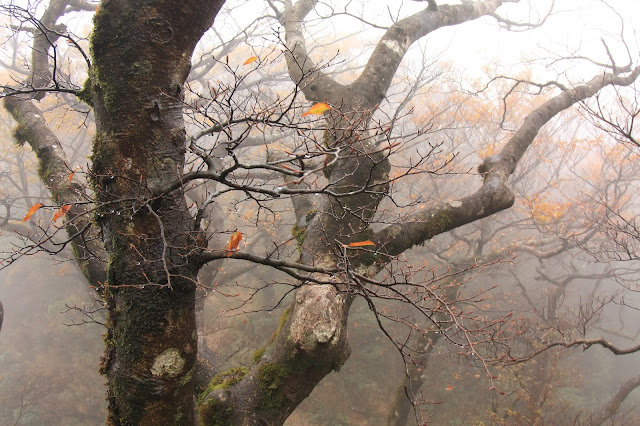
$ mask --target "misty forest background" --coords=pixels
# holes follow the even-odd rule
[[[478,311],[488,318],[509,318],[510,349],[524,359],[552,342],[602,338],[623,349],[640,345],[639,238],[640,148],[637,144],[639,100],[637,86],[608,91],[557,116],[540,133],[510,180],[517,200],[512,208],[439,236],[401,254],[397,273],[413,274],[418,281],[456,293],[459,309]],[[595,62],[607,64],[612,56],[638,63],[640,50],[627,16],[618,16],[615,2],[591,2],[593,11],[577,10],[558,0],[555,13],[539,28],[512,33],[492,17],[418,41],[406,56],[377,115],[377,121],[391,133],[390,143],[401,142],[391,161],[399,167],[392,186],[393,200],[384,200],[379,213],[380,224],[395,221],[438,200],[455,200],[474,191],[479,184],[478,165],[499,149],[531,110],[550,98],[557,87],[525,83],[589,79],[601,69],[558,36],[552,44],[544,25],[556,30],[571,19],[584,19],[584,47]],[[608,424],[640,424],[640,353],[617,355],[599,345],[550,348],[525,362],[494,362],[487,367],[461,353],[459,348],[425,324],[423,342],[406,322],[416,321],[398,300],[379,300],[375,309],[388,315],[383,332],[365,299],[357,299],[348,320],[352,354],[339,373],[329,374],[287,420],[285,425],[388,425],[393,412],[406,403],[405,384],[410,380],[425,412],[409,415],[409,424],[422,417],[432,424],[591,424],[624,384],[636,383],[604,421]],[[104,351],[101,301],[90,290],[68,247],[53,255],[35,250],[15,258],[27,235],[44,235],[56,211],[37,175],[38,163],[30,147],[16,144],[16,124],[5,109],[0,110],[0,249],[5,267],[0,271],[0,298],[5,308],[0,340],[0,425],[102,425],[106,415],[105,380],[96,367]],[[296,89],[287,75],[279,26],[265,2],[229,2],[196,50],[184,100],[188,133],[195,134],[213,122],[198,109],[216,102],[201,95],[207,87],[232,87],[236,101],[218,106],[222,115],[231,104],[242,114],[252,107],[241,99],[290,98]],[[290,278],[270,267],[227,258],[217,271],[202,270],[201,279],[209,284],[200,319],[199,344],[217,373],[254,362],[255,353],[275,331],[291,296]],[[304,28],[313,46],[311,54],[333,78],[348,82],[356,78],[382,31],[366,22],[390,23],[384,4],[378,14],[355,2],[348,15],[321,5]],[[288,199],[272,200],[268,209],[258,208],[242,192],[221,194],[216,207],[226,222],[218,232],[224,245],[236,229],[242,232],[241,250],[267,254],[276,247],[281,258],[297,259],[295,217]],[[91,111],[68,95],[59,92],[38,101],[45,118],[64,146],[74,177],[86,181],[94,127]],[[15,33],[15,19],[5,12],[1,19],[2,84],[9,84],[17,69],[28,75],[30,33]],[[250,136],[263,141],[243,150],[244,158],[259,161],[278,151],[287,152],[287,128],[268,133],[253,131]],[[74,82],[84,82],[83,58],[73,43],[57,42],[65,59],[61,67]],[[69,13],[65,23],[79,45],[87,51],[92,12]],[[418,364],[404,363],[397,346],[404,341],[422,347],[423,352],[413,354]],[[483,49],[472,43],[468,51],[455,40],[487,34]],[[604,34],[587,16],[607,16],[614,29]],[[312,105],[299,93],[294,103],[298,117]],[[547,40],[551,50],[522,51],[517,45],[533,46]],[[623,117],[626,137],[605,117]],[[26,211],[39,201],[46,205],[25,222]],[[516,17],[535,20],[547,12],[537,5],[529,16]],[[44,9],[40,1],[29,5],[36,16]],[[249,12],[243,3],[255,3],[256,9]],[[487,370],[497,377],[492,385]],[[56,250],[55,239],[46,248]],[[407,164],[420,164],[407,172]],[[513,39],[500,46],[491,43]]]

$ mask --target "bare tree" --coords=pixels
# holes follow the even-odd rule
[[[289,95],[263,96],[260,77],[255,80],[253,95],[238,94],[250,75],[233,69],[226,57],[201,62],[202,73],[186,87],[195,47],[212,25],[225,1],[194,2],[147,1],[142,4],[119,0],[96,4],[83,1],[52,0],[41,14],[37,7],[3,6],[3,12],[14,19],[16,34],[29,33],[32,41],[29,73],[15,76],[16,84],[5,86],[4,105],[17,123],[16,141],[31,146],[38,159],[40,180],[48,187],[57,218],[63,219],[67,237],[56,236],[55,247],[70,246],[90,285],[100,293],[108,311],[105,355],[100,366],[108,381],[108,424],[194,424],[194,381],[197,351],[196,288],[214,290],[214,284],[197,279],[205,264],[242,261],[266,265],[288,276],[290,302],[274,335],[256,355],[251,366],[236,368],[213,378],[197,402],[202,424],[282,424],[323,378],[343,365],[350,353],[346,324],[354,298],[362,297],[403,358],[410,359],[410,351],[388,330],[387,321],[406,325],[413,333],[429,332],[418,324],[430,324],[484,367],[491,382],[488,351],[480,349],[510,339],[502,330],[509,317],[489,318],[457,309],[456,305],[474,302],[482,293],[449,295],[436,285],[452,273],[416,273],[398,256],[434,237],[510,208],[516,199],[508,180],[543,126],[561,112],[611,86],[632,86],[640,73],[640,67],[612,67],[587,82],[571,86],[558,84],[546,102],[530,111],[496,154],[482,159],[474,188],[456,199],[437,201],[394,220],[383,217],[385,201],[393,203],[392,183],[409,175],[444,173],[450,161],[431,161],[439,146],[433,143],[414,163],[394,165],[394,155],[404,144],[392,138],[393,124],[376,115],[411,44],[440,29],[490,16],[507,25],[516,25],[496,15],[506,1],[482,0],[455,5],[437,5],[431,0],[426,9],[397,20],[387,28],[354,81],[346,85],[311,58],[302,26],[319,2],[312,0],[266,2],[285,32],[283,52],[293,87]],[[225,228],[216,210],[227,193],[253,204],[258,211],[277,215],[277,201],[291,202],[295,219],[293,230],[300,258],[293,260],[286,242],[277,242],[264,254],[239,248],[240,232]],[[42,104],[48,91],[88,104],[96,129],[91,148],[90,188],[79,181],[60,142],[43,117]],[[66,13],[95,10],[89,54],[61,22]],[[88,78],[83,85],[75,83],[73,72],[60,64],[61,40],[67,40],[84,61]],[[292,147],[269,153],[269,141],[256,142],[255,135],[277,129]],[[378,308],[382,300],[403,303],[413,311],[415,323]],[[310,123],[298,115],[300,95],[317,104],[308,114],[323,117]],[[266,147],[267,155],[258,162],[242,151],[253,144]],[[210,82],[208,71],[221,64],[231,81]],[[39,250],[56,251],[39,242],[17,251],[11,259]],[[188,136],[185,121],[201,128]],[[253,54],[244,65],[262,60]],[[45,231],[53,239],[55,224]],[[189,100],[192,87],[197,99]]]

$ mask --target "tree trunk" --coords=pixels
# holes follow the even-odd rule
[[[198,268],[189,263],[188,251],[197,248],[195,230],[181,190],[165,193],[160,188],[182,175],[186,146],[181,97],[183,84],[189,72],[191,55],[198,40],[210,26],[223,1],[197,2],[148,1],[143,4],[121,0],[112,0],[102,4],[94,18],[95,26],[91,41],[94,64],[88,82],[96,118],[96,135],[93,148],[93,185],[99,205],[97,217],[109,258],[105,294],[109,311],[106,353],[101,367],[108,380],[108,424],[193,424],[193,374],[197,351],[194,295]]]

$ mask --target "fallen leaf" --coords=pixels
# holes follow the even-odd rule
[[[58,210],[53,217],[52,221],[56,222],[55,221],[60,218],[67,214],[68,210],[70,209],[71,205],[65,205],[58,209]]]
[[[451,391],[453,390],[453,386],[451,385],[450,385],[446,388],[444,389],[447,391]]]
[[[241,65],[246,65],[251,64],[251,63],[256,61],[258,58],[257,56],[253,56],[249,58]]]
[[[36,211],[42,207],[43,207],[43,204],[42,203],[38,203],[31,206],[26,215],[24,217],[22,221],[25,222],[29,220]]]
[[[332,108],[328,103],[324,102],[320,102],[315,104],[306,112],[302,114],[302,117],[313,114],[319,115]]]

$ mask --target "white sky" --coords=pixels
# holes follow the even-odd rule
[[[449,61],[469,75],[481,76],[484,65],[495,63],[502,64],[506,73],[514,74],[523,68],[521,57],[542,58],[556,55],[567,55],[575,51],[600,61],[608,62],[605,50],[600,38],[604,38],[614,54],[618,64],[626,63],[628,59],[620,40],[621,18],[624,22],[626,39],[636,64],[640,61],[640,0],[605,0],[619,13],[620,18],[600,0],[555,0],[556,13],[540,28],[528,32],[512,33],[500,29],[493,18],[487,17],[453,27],[440,29],[423,40],[429,52],[443,61]],[[409,0],[353,0],[349,2],[338,0],[320,0],[324,3],[339,7],[349,4],[354,13],[363,12],[367,18],[383,25],[390,25],[389,13],[396,13],[401,6],[403,16],[426,7],[426,3]],[[589,79],[602,70],[595,68],[584,62],[561,63],[556,71],[540,63],[531,66],[538,80],[555,79],[559,72],[568,71],[571,80]],[[553,0],[520,0],[519,4],[506,3],[498,9],[499,14],[506,15],[513,20],[526,19],[529,13],[534,17],[544,14]],[[265,0],[228,0],[226,8],[234,8],[232,18],[240,23],[249,23],[264,11],[266,4]],[[357,22],[347,18],[332,19],[332,25],[327,25],[328,37],[338,37],[340,32],[352,31]],[[233,31],[234,25],[219,18],[213,26],[218,32]],[[88,14],[81,14],[77,18],[69,17],[72,28],[88,22]],[[369,45],[376,42],[382,32],[378,31],[369,35],[363,34],[368,40]],[[439,4],[456,4],[459,0],[437,0]],[[279,27],[275,21],[268,24],[275,30]],[[405,59],[405,63],[412,61],[410,52]]]
[[[539,29],[518,33],[509,33],[504,30],[496,31],[491,17],[457,27],[451,31],[451,53],[445,56],[465,67],[472,69],[483,63],[495,61],[505,65],[519,63],[522,57],[537,58],[569,55],[574,52],[604,62],[609,62],[601,38],[604,38],[615,57],[617,63],[621,65],[628,63],[628,57],[620,40],[621,20],[613,11],[605,6],[598,0],[556,0],[556,13]],[[609,2],[618,11],[625,22],[625,37],[635,61],[640,57],[640,49],[638,45],[638,35],[632,31],[634,26],[640,30],[640,0],[613,0]],[[590,79],[596,70],[582,62],[580,67],[573,69],[573,73]],[[513,12],[526,12],[528,8],[524,0],[522,5],[505,5]],[[551,0],[533,1],[537,10],[546,10]],[[539,67],[536,73],[541,73],[545,70]],[[555,73],[551,72],[549,78],[555,77]],[[439,37],[434,34],[433,41]]]
[[[637,28],[640,32],[640,0],[606,0],[619,13],[620,18],[600,0],[555,0],[555,14],[540,28],[526,32],[514,33],[499,29],[494,19],[489,17],[453,27],[441,29],[426,37],[427,48],[437,54],[444,52],[440,58],[454,63],[457,67],[476,74],[486,64],[494,62],[505,65],[520,64],[523,56],[531,58],[550,57],[554,55],[568,55],[573,52],[601,61],[608,62],[605,50],[600,38],[604,37],[619,64],[628,62],[628,58],[620,41],[621,17],[624,21],[626,38],[634,60],[640,59],[639,35],[633,32]],[[407,0],[367,0],[347,2],[336,0],[327,0],[323,2],[339,8],[349,3],[353,12],[363,11],[366,18],[383,25],[390,25],[389,12],[396,13],[399,6],[403,7],[401,17],[426,7],[426,3]],[[519,4],[506,3],[498,9],[499,14],[508,16],[512,21],[526,20],[529,13],[533,19],[549,10],[552,0],[520,0]],[[228,4],[238,6],[236,20],[250,19],[251,14],[260,12],[264,4],[262,0],[238,1],[229,0]],[[571,78],[590,79],[597,70],[584,63],[577,67],[574,61],[571,71]],[[356,20],[345,18],[334,18],[329,28],[337,33],[344,29],[344,33],[353,30]],[[539,65],[536,69],[536,76],[555,78],[558,72],[552,72],[547,76],[540,76],[550,70]],[[437,0],[439,4],[455,4],[461,2],[454,0]],[[374,43],[381,33],[379,31],[369,37],[362,34]],[[563,63],[559,70],[564,71],[569,64]]]

